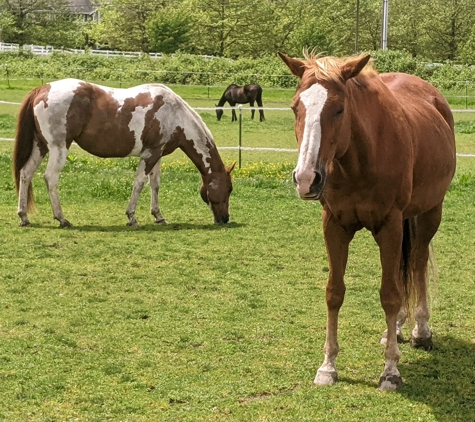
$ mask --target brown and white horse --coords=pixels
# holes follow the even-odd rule
[[[319,200],[323,206],[323,227],[330,268],[326,291],[327,321],[324,362],[317,372],[315,383],[319,385],[333,384],[338,378],[335,362],[339,349],[337,334],[338,314],[345,295],[344,277],[350,243],[356,231],[365,228],[371,232],[379,247],[382,272],[380,299],[386,316],[387,330],[382,342],[386,343],[385,366],[379,381],[379,389],[394,390],[403,382],[397,367],[400,355],[397,342],[408,310],[414,304],[415,327],[412,331],[412,347],[432,348],[432,334],[428,325],[429,315],[426,277],[430,243],[440,224],[443,200],[455,172],[456,158],[453,117],[447,102],[435,88],[417,77],[400,73],[379,74],[368,65],[369,55],[346,59],[306,55],[305,60],[297,60],[280,53],[280,57],[300,82],[291,106],[295,116],[295,132],[299,147],[298,163],[292,176],[299,195],[304,200]]]
[[[156,223],[166,223],[159,209],[158,200],[161,158],[179,148],[193,161],[202,176],[201,196],[211,209],[216,223],[227,223],[229,219],[229,197],[232,191],[231,172],[234,166],[226,168],[221,159],[211,133],[198,114],[180,97],[164,85],[142,85],[127,89],[110,88],[74,79],[65,79],[46,84],[32,90],[23,103],[20,111],[13,159],[14,175],[19,199],[18,208],[21,227],[30,225],[27,212],[34,204],[31,182],[34,174],[48,151],[49,157],[44,176],[48,189],[54,217],[60,222],[60,228],[72,225],[65,219],[60,203],[57,188],[59,176],[67,160],[68,151],[73,141],[86,151],[100,157],[121,157],[136,156],[140,158],[132,193],[126,212],[129,226],[139,225],[134,215],[138,199],[148,176],[151,187],[151,211]]]

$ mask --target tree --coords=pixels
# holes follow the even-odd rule
[[[146,53],[150,52],[150,41],[148,33],[148,21],[155,16],[158,11],[166,7],[167,1],[134,0],[133,2],[129,0],[112,0],[104,5],[100,10],[102,18],[102,22],[94,27],[91,36],[96,40],[98,44],[122,50],[137,51],[142,51]]]
[[[58,47],[76,47],[78,43],[81,44],[82,22],[70,14],[69,6],[66,0],[0,0],[0,16],[2,16],[2,37],[4,41],[19,43],[20,45],[33,43],[40,44],[46,44]]]
[[[190,49],[192,25],[192,19],[187,11],[179,8],[169,6],[158,12],[152,17],[148,21],[147,29],[151,50],[157,52],[169,54],[180,50],[185,51]]]

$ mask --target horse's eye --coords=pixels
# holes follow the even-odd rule
[[[334,114],[337,116],[339,116],[343,114],[344,110],[343,108],[339,110]]]

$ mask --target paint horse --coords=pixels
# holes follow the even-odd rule
[[[223,107],[226,102],[233,108],[236,104],[245,104],[250,103],[251,109],[251,118],[254,119],[255,109],[253,108],[256,101],[259,108],[260,121],[265,121],[262,99],[262,88],[257,84],[253,84],[242,86],[231,84],[226,89],[220,99],[216,107]],[[216,110],[217,120],[220,121],[223,114],[223,108],[217,108]],[[232,109],[232,122],[237,120],[235,109]]]
[[[97,85],[74,79],[65,79],[46,84],[32,90],[22,104],[20,111],[14,150],[13,165],[18,197],[18,214],[21,220],[20,226],[30,225],[27,212],[35,206],[31,182],[34,174],[45,156],[49,152],[48,162],[44,176],[50,197],[54,218],[60,222],[60,227],[72,226],[64,216],[60,203],[57,188],[59,176],[67,160],[68,151],[73,141],[86,151],[98,157],[121,157],[136,156],[140,157],[131,197],[126,212],[129,226],[138,226],[135,211],[139,196],[148,177],[151,187],[151,211],[156,223],[166,223],[159,209],[158,198],[161,158],[179,148],[188,156],[198,169],[202,178],[201,197],[209,205],[216,223],[227,223],[229,219],[229,198],[232,190],[231,173],[233,166],[227,169],[221,159],[211,133],[198,114],[180,97],[164,85],[142,85],[127,89],[115,89]]]
[[[291,72],[300,79],[291,107],[295,115],[295,132],[299,147],[298,163],[292,175],[298,194],[303,200],[319,200],[323,206],[323,228],[330,268],[326,291],[327,319],[323,365],[318,369],[314,383],[321,385],[333,384],[338,378],[335,362],[339,349],[337,334],[338,315],[345,296],[344,274],[347,262],[349,245],[356,231],[365,228],[371,232],[379,247],[382,272],[380,299],[386,318],[387,328],[382,341],[385,345],[385,366],[379,381],[379,389],[393,390],[403,383],[397,366],[400,356],[398,341],[402,334],[401,327],[412,304],[415,323],[411,340],[412,347],[433,348],[427,299],[427,269],[430,243],[441,222],[443,200],[453,177],[456,165],[454,122],[448,103],[436,89],[417,77],[400,73],[379,74],[367,64],[371,56],[363,55],[345,60],[308,54],[303,61],[278,53]]]

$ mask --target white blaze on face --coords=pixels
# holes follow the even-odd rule
[[[300,93],[300,99],[306,110],[305,123],[303,136],[300,144],[300,148],[297,166],[295,170],[299,187],[302,183],[304,189],[309,189],[314,177],[314,167],[317,162],[318,155],[321,143],[321,113],[327,99],[328,91],[321,84],[315,84],[306,90]]]

